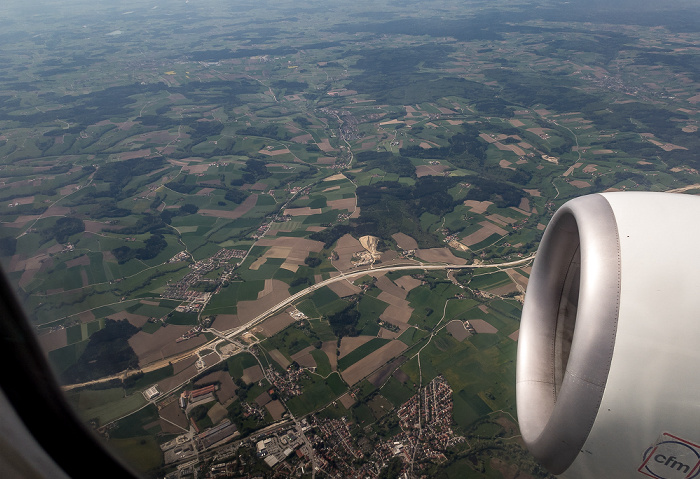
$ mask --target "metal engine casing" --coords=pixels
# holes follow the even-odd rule
[[[570,200],[556,212],[545,232],[529,279],[519,335],[516,388],[518,417],[523,438],[534,457],[553,473],[572,478],[625,478],[630,477],[685,478],[700,477],[700,325],[700,197],[663,193],[628,192],[595,194]]]

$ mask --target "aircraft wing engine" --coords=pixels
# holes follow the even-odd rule
[[[517,408],[522,437],[534,457],[553,473],[570,478],[700,478],[700,281],[700,197],[677,194],[632,192],[595,194],[568,201],[556,212],[545,232],[530,277],[522,315],[517,362]]]

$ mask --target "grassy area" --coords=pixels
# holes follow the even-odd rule
[[[303,394],[292,398],[287,401],[287,405],[294,415],[302,415],[310,412],[329,403],[346,390],[347,388],[337,374],[333,374],[327,379],[323,379],[316,376],[302,380],[301,383]]]
[[[408,401],[409,398],[415,394],[413,390],[403,384],[394,377],[391,377],[381,389],[382,395],[388,399],[393,405],[397,407]]]
[[[144,436],[120,439],[114,438],[108,441],[109,446],[113,448],[122,459],[141,473],[146,473],[155,469],[161,466],[163,462],[163,454],[159,446],[154,437],[144,435]]]
[[[243,374],[243,370],[258,364],[254,356],[249,353],[241,353],[227,359],[227,366],[228,370],[232,377],[237,378],[241,378]]]
[[[78,394],[77,403],[79,415],[86,420],[96,419],[100,425],[108,423],[135,411],[147,403],[141,392],[137,392],[128,396],[124,396],[124,391],[120,388],[115,388],[115,390],[109,389],[105,394],[101,391],[82,391]],[[76,399],[71,399],[72,403]]]
[[[311,354],[315,361],[317,365],[317,373],[322,376],[328,376],[331,372],[331,366],[327,355],[324,351],[317,349],[311,350]]]

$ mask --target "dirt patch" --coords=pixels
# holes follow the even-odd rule
[[[128,341],[130,345],[139,359],[139,366],[142,367],[150,363],[193,348],[203,344],[207,341],[203,335],[178,343],[174,342],[192,327],[191,326],[171,325],[159,328],[156,332],[149,334],[142,331],[131,337]]]
[[[356,208],[356,198],[352,197],[350,198],[340,199],[327,201],[327,205],[333,209],[352,211]]]
[[[307,216],[312,215],[319,214],[323,211],[319,208],[315,208],[313,209],[309,207],[303,207],[301,208],[288,208],[284,210],[284,215],[297,216]]]
[[[343,406],[347,409],[348,409],[354,405],[356,401],[349,393],[345,393],[344,395],[339,398],[339,400]]]
[[[413,278],[409,275],[405,275],[393,281],[398,285],[403,288],[407,293],[416,287],[421,285],[421,281],[417,279]]]
[[[498,234],[500,236],[504,236],[508,233],[498,226],[488,221],[484,221],[479,223],[482,227],[481,229],[462,239],[462,242],[468,246],[471,246],[480,242],[486,239],[490,236],[494,234]]]
[[[238,206],[233,211],[223,210],[201,209],[197,212],[201,215],[220,218],[233,219],[238,219],[254,208],[257,202],[258,194],[251,194]]]
[[[329,140],[330,139],[324,138],[320,143],[316,143],[317,146],[324,152],[336,151],[336,149],[331,146]]]
[[[328,177],[323,180],[325,182],[335,181],[344,179],[348,179],[347,178],[343,173],[339,173]]]
[[[416,166],[416,173],[417,177],[432,176],[443,176],[445,171],[449,169],[449,166],[439,164],[441,165],[420,165]]]
[[[279,400],[275,400],[266,404],[265,407],[270,413],[274,420],[280,420],[286,411],[286,410],[282,404]]]
[[[379,387],[384,384],[394,371],[404,363],[408,359],[404,356],[400,356],[392,361],[386,364],[379,369],[369,377],[368,376],[368,381],[376,387]]]
[[[452,320],[447,324],[446,328],[449,333],[458,341],[462,341],[471,335],[462,321],[458,320]]]
[[[312,346],[308,346],[308,347],[292,356],[292,359],[297,362],[300,366],[308,368],[315,368],[317,365],[313,357],[310,353],[315,348]]]
[[[458,264],[462,265],[468,262],[464,259],[456,256],[447,248],[431,248],[429,249],[419,249],[415,252],[417,256],[427,262],[441,262],[451,264]]]
[[[259,326],[255,328],[255,331],[261,331],[266,337],[270,337],[294,323],[294,319],[286,312],[282,312],[262,322]]]
[[[368,342],[372,339],[374,339],[374,336],[364,336],[360,336],[352,337],[346,336],[342,338],[340,348],[340,359],[346,355],[360,346]]]
[[[511,269],[506,271],[512,281],[521,287],[523,292],[526,288],[529,280],[529,278],[523,275],[516,271]]]
[[[580,189],[582,188],[586,188],[591,186],[591,184],[585,181],[579,180],[573,180],[568,183],[575,187]]]
[[[491,289],[486,290],[495,295],[503,295],[515,292],[519,292],[518,288],[517,288],[516,284],[512,283],[508,283],[508,284]]]
[[[388,278],[383,274],[376,274],[372,275],[377,279],[375,285],[384,292],[388,293],[388,294],[404,300],[407,295],[407,291],[397,285]]]
[[[504,159],[502,160],[500,160],[499,165],[501,168],[508,169],[515,171],[515,168],[511,166],[512,164],[512,163]]]
[[[43,351],[47,352],[63,347],[67,345],[67,336],[66,329],[62,328],[48,333],[39,335],[37,338],[41,347]]]
[[[197,361],[195,356],[186,360],[189,365],[174,375],[159,382],[158,385],[161,392],[166,392],[171,390],[188,381],[189,379],[197,374],[197,367],[193,364]],[[186,361],[180,361],[183,363]]]
[[[300,251],[304,253],[313,252],[320,252],[323,248],[324,244],[322,242],[310,240],[304,238],[284,237],[277,238],[262,238],[257,243],[258,246],[275,246],[283,248],[291,248],[292,251]]]
[[[242,318],[246,323],[289,297],[290,295],[288,291],[289,286],[285,283],[279,280],[271,279],[267,279],[266,286],[270,283],[270,292],[263,296],[259,296],[259,299],[255,301],[240,301],[237,306],[239,318]]]
[[[380,330],[381,337],[388,338],[393,338],[397,337],[408,328],[408,322],[414,309],[408,306],[402,307],[391,305],[379,316],[381,320],[388,322],[401,329],[397,334],[389,334],[390,332],[383,329]]]
[[[305,135],[301,135],[291,138],[291,140],[290,141],[303,144],[308,143],[313,141],[313,136],[310,134],[303,134]]]
[[[476,214],[483,214],[493,202],[489,201],[464,200],[464,205],[470,208],[470,211]]]
[[[178,400],[173,402],[162,408],[159,412],[160,417],[164,419],[159,422],[163,431],[175,434],[180,434],[189,430],[189,423],[183,411],[179,406]]]
[[[519,156],[524,156],[526,153],[523,149],[518,146],[514,144],[503,144],[499,142],[495,142],[494,144],[499,150],[504,151],[510,151]]]
[[[519,329],[517,330],[508,336],[510,339],[517,342],[519,337]]]
[[[411,237],[403,233],[397,233],[392,235],[392,237],[396,242],[399,247],[404,250],[414,250],[418,248],[417,241]]]
[[[237,327],[238,327],[245,323],[241,320],[240,320],[236,314],[217,314],[215,320],[213,324],[218,330],[223,331]]]
[[[492,334],[497,332],[499,330],[484,320],[480,319],[474,319],[469,321],[469,322],[476,332],[480,334]]]
[[[286,369],[291,363],[278,349],[274,349],[276,350],[269,351],[268,353],[281,367]]]
[[[408,382],[410,378],[407,373],[400,369],[399,369],[397,370],[396,370],[393,376],[399,381],[404,384]]]
[[[201,189],[194,195],[201,196],[205,196],[215,191],[215,188],[207,187]]]
[[[107,316],[108,319],[121,320],[126,319],[129,323],[138,328],[141,328],[148,321],[149,317],[142,315],[135,314],[124,311],[120,311],[120,312]]]
[[[243,374],[241,379],[248,384],[260,381],[264,376],[262,371],[259,365],[256,365],[251,367],[244,369]]]
[[[347,281],[338,281],[327,285],[330,289],[342,298],[343,297],[350,296],[358,293],[362,290],[360,288]]]
[[[207,413],[207,415],[213,424],[217,424],[218,423],[227,416],[228,412],[220,403],[216,403],[211,407]]]
[[[256,404],[257,404],[262,407],[263,406],[269,403],[272,399],[268,392],[262,392],[255,400]]]
[[[354,364],[344,371],[342,374],[343,379],[351,386],[355,384],[372,372],[387,363],[387,362],[407,349],[407,345],[402,342],[397,340],[393,340]]]
[[[332,371],[337,371],[337,362],[338,356],[336,355],[337,349],[337,341],[333,340],[331,341],[327,341],[322,343],[322,349],[326,354],[328,356]]]
[[[353,237],[349,234],[346,234],[338,240],[336,247],[334,250],[338,255],[339,259],[333,261],[334,266],[338,269],[342,271],[349,269],[353,267],[351,261],[353,253],[364,251],[364,249],[358,240]]]
[[[493,215],[489,215],[485,217],[490,221],[498,224],[503,226],[507,226],[509,224],[516,222],[517,220],[513,218],[507,217],[502,216],[502,215],[495,214]]]

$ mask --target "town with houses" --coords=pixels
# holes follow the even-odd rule
[[[400,432],[390,438],[370,437],[365,436],[359,440],[352,430],[360,426],[347,417],[332,418],[318,412],[302,418],[292,418],[285,412],[282,420],[247,437],[237,440],[240,435],[235,425],[227,418],[202,431],[191,418],[189,432],[161,445],[166,463],[175,466],[175,470],[165,477],[169,479],[194,478],[255,477],[256,464],[263,463],[273,471],[269,477],[299,477],[311,471],[333,478],[377,478],[383,467],[393,460],[401,460],[402,473],[417,473],[429,463],[440,463],[446,460],[444,451],[466,439],[453,433],[452,390],[441,375],[431,381],[416,394],[390,414],[398,416]],[[215,400],[217,387],[212,385],[183,393],[177,401],[182,411],[189,411],[197,405]],[[299,393],[298,387],[291,386],[281,389],[276,382],[275,387],[285,392],[282,396]],[[260,414],[262,410],[253,403],[246,415]],[[285,379],[291,385],[298,376],[290,373]],[[247,457],[243,451],[250,451]]]

